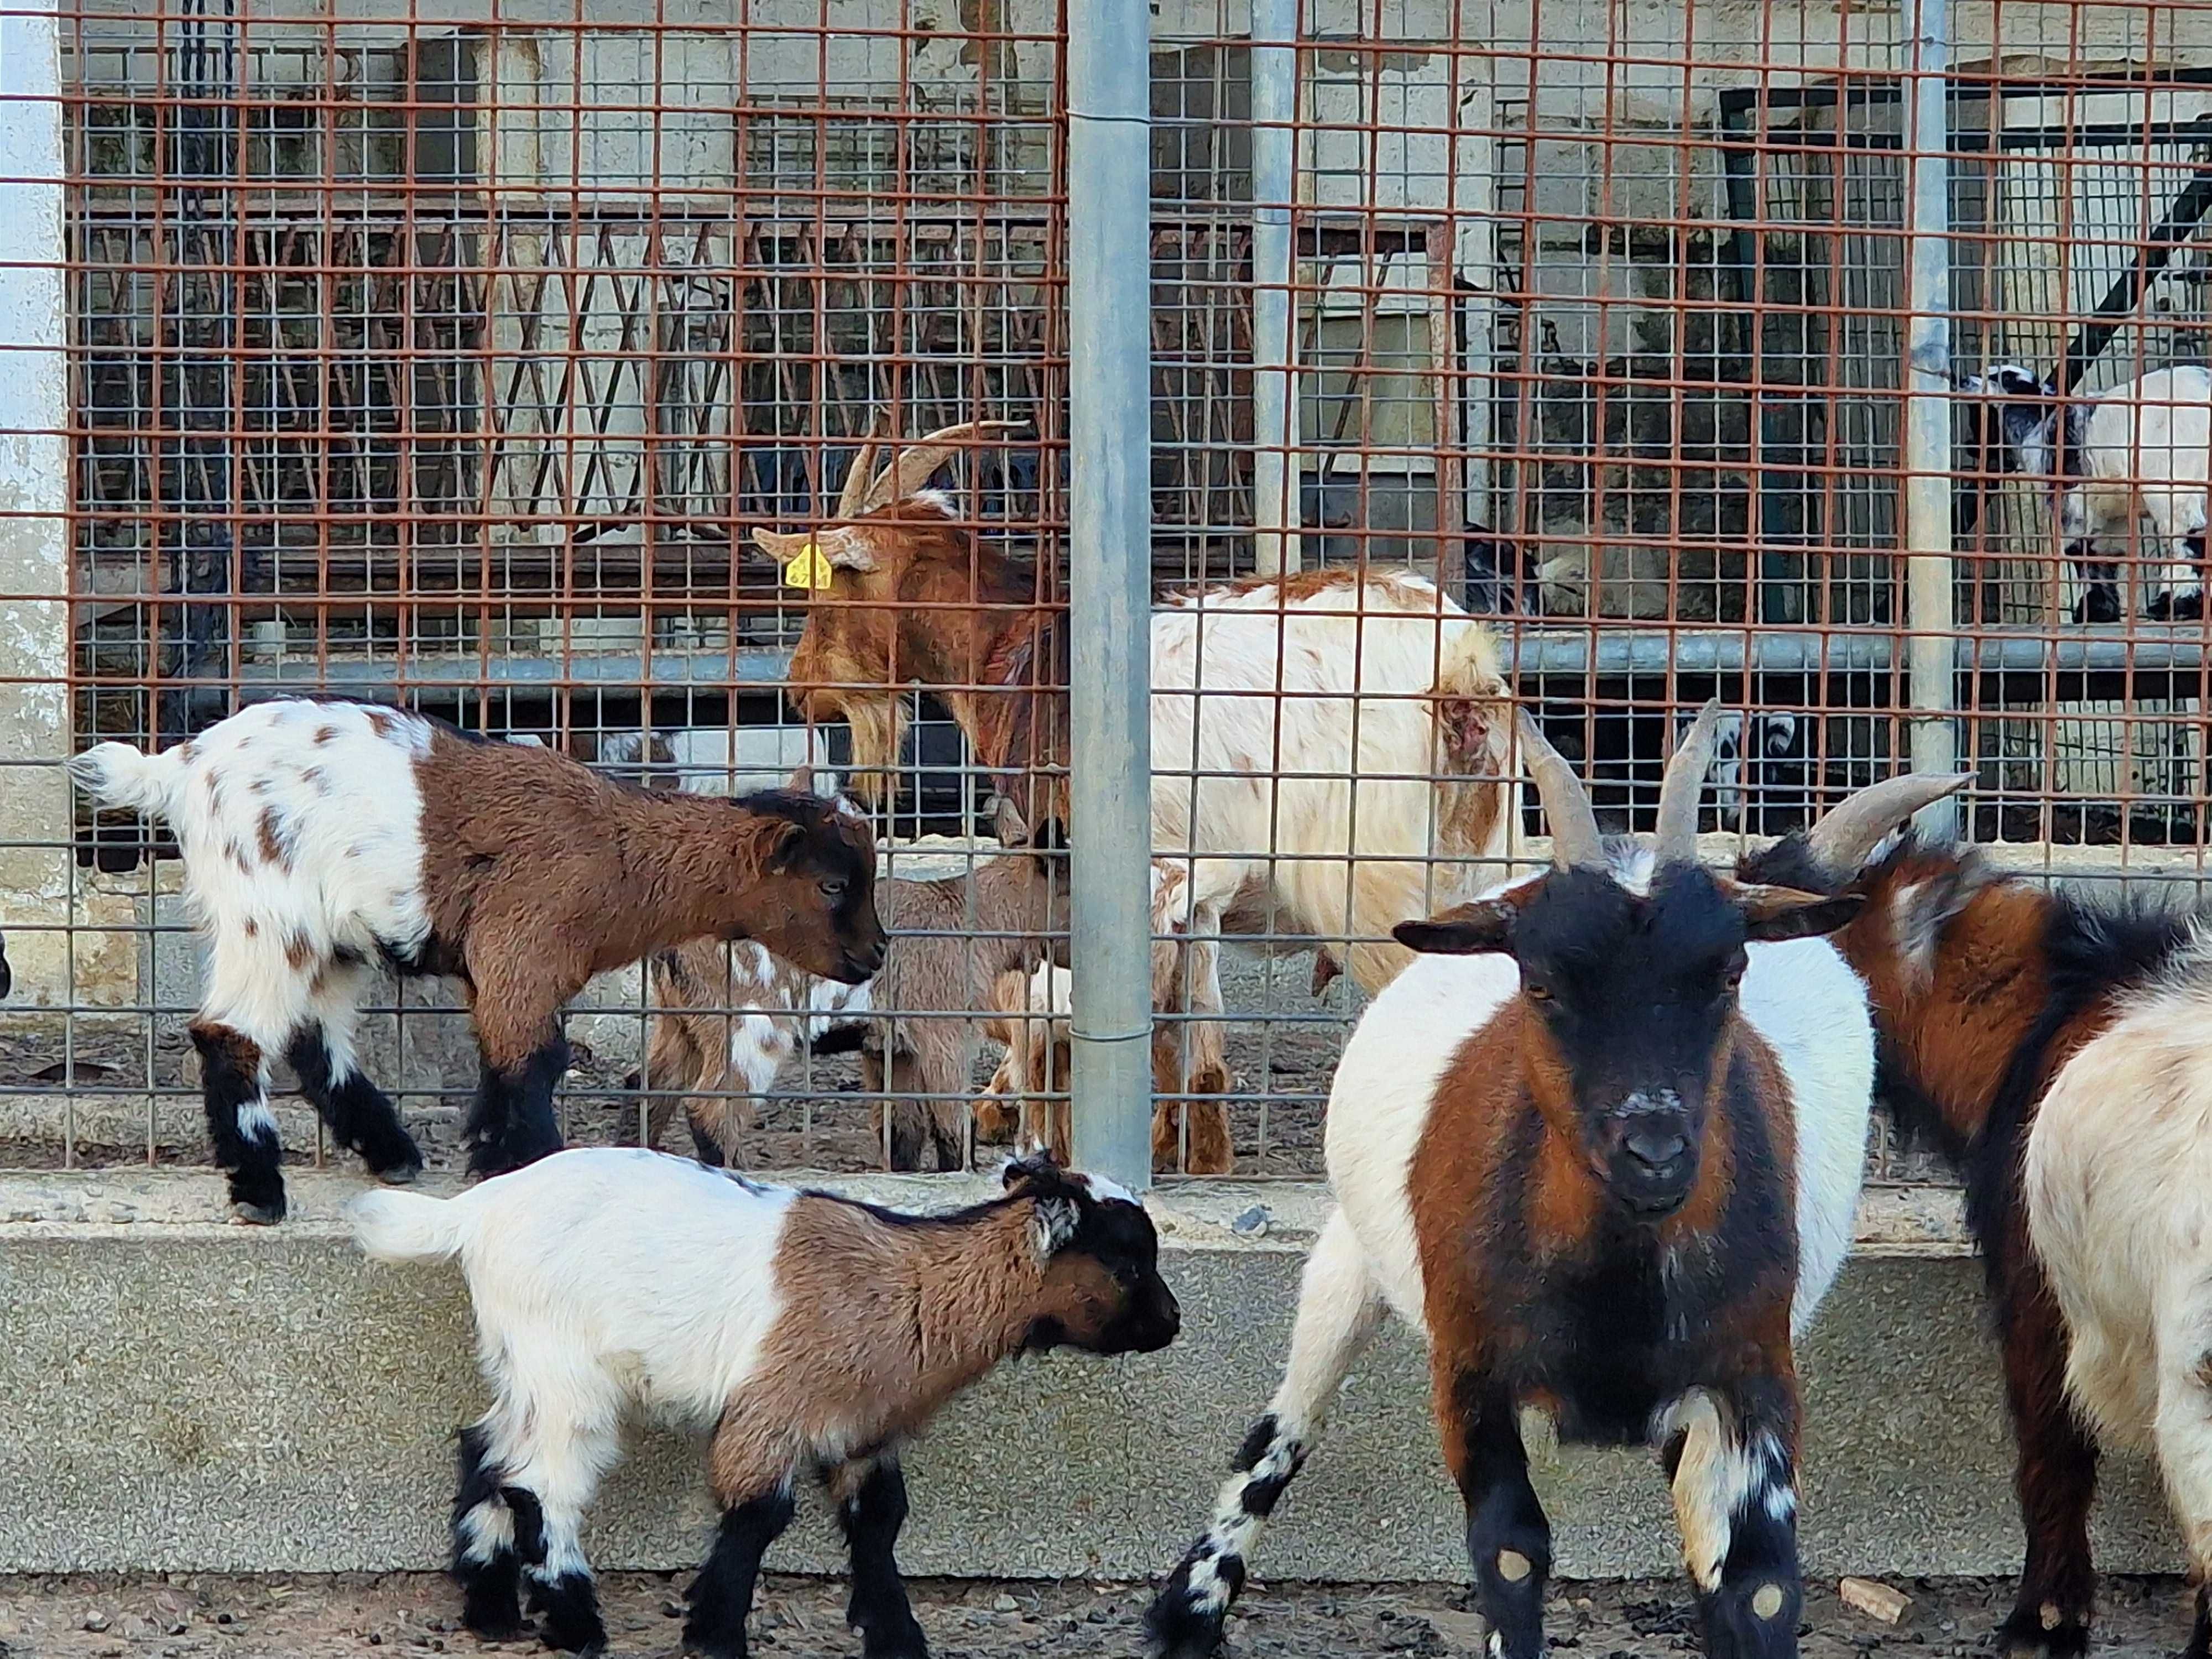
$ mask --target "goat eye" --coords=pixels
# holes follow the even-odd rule
[[[1549,988],[1540,984],[1531,982],[1525,987],[1526,993],[1531,1000],[1539,1002],[1549,1002],[1553,999],[1553,994]]]
[[[841,896],[846,892],[848,884],[844,880],[840,879],[823,880],[819,884],[819,890],[825,897],[834,900]]]

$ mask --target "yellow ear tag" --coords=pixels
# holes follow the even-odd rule
[[[825,589],[831,586],[833,578],[832,567],[816,543],[810,539],[783,568],[782,576],[786,585],[804,590]]]

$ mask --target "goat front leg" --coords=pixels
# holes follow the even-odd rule
[[[905,1484],[895,1454],[872,1460],[855,1460],[842,1467],[832,1483],[832,1492],[839,1501],[838,1517],[851,1559],[852,1586],[847,1614],[848,1625],[862,1632],[865,1659],[927,1659],[927,1644],[913,1612],[894,1557],[895,1541],[908,1512]]]
[[[2182,1659],[2212,1659],[2212,1293],[2202,1285],[2197,1266],[2185,1259],[2158,1289],[2156,1299],[2157,1402],[2154,1431],[2158,1459],[2172,1508],[2182,1526],[2191,1579],[2197,1586],[2194,1625]]]
[[[1796,1542],[1794,1455],[1798,1424],[1796,1385],[1785,1351],[1777,1369],[1721,1389],[1693,1389],[1670,1410],[1662,1457],[1669,1476],[1687,1570],[1700,1603],[1709,1659],[1790,1659],[1796,1654],[1802,1591]]]
[[[1544,1594],[1551,1564],[1551,1537],[1547,1516],[1528,1480],[1526,1453],[1519,1432],[1516,1402],[1510,1390],[1491,1376],[1458,1367],[1439,1355],[1436,1360],[1435,1406],[1447,1464],[1462,1497],[1467,1519],[1466,1541],[1473,1568],[1478,1603],[1492,1631],[1491,1653],[1499,1659],[1540,1659],[1547,1647],[1541,1627]]]
[[[789,1524],[796,1507],[788,1480],[764,1492],[726,1502],[713,1548],[689,1591],[690,1610],[684,1631],[684,1650],[714,1659],[746,1659],[745,1624],[750,1610],[762,1559],[767,1549]]]
[[[2075,569],[2083,588],[2072,612],[2075,623],[2085,624],[2112,623],[2122,620],[2120,569],[2117,564],[2094,559],[2094,543],[2085,540],[2068,543],[2064,555]]]
[[[315,1020],[295,1034],[287,1054],[304,1094],[317,1109],[337,1142],[360,1154],[379,1180],[392,1184],[410,1183],[420,1173],[423,1164],[418,1148],[400,1121],[390,1099],[361,1072],[355,1041],[360,1007],[369,986],[366,966],[348,961],[326,963],[313,980],[310,993]]]
[[[1330,1214],[1304,1270],[1293,1335],[1284,1378],[1263,1415],[1253,1425],[1232,1464],[1232,1475],[1219,1491],[1210,1526],[1176,1565],[1145,1615],[1148,1650],[1158,1659],[1207,1659],[1219,1646],[1228,1611],[1243,1586],[1249,1553],[1267,1518],[1317,1439],[1324,1417],[1352,1365],[1371,1341],[1380,1324],[1384,1305],[1351,1226],[1340,1211]]]
[[[2087,1522],[2095,1493],[2098,1454],[2095,1443],[2082,1429],[2065,1394],[2063,1375],[2069,1344],[2064,1322],[2030,1251],[2022,1219],[2011,1240],[1996,1253],[2004,1277],[1996,1291],[2007,1399],[2017,1442],[2017,1491],[2027,1541],[2026,1558],[2014,1607],[1998,1631],[1997,1648],[2008,1659],[2077,1659],[2087,1650],[2095,1579]]]

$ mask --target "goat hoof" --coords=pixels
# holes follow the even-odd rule
[[[234,1200],[231,1206],[232,1218],[239,1224],[258,1226],[274,1225],[282,1222],[286,1213],[286,1204],[281,1196],[272,1202],[258,1203],[244,1200]]]
[[[519,1641],[535,1634],[515,1602],[513,1595],[508,1595],[505,1608],[470,1608],[460,1614],[462,1624],[477,1641]]]
[[[1211,1659],[1221,1650],[1226,1609],[1197,1606],[1179,1568],[1176,1577],[1156,1598],[1144,1616],[1147,1659]]]
[[[413,1183],[421,1175],[424,1165],[418,1156],[390,1165],[372,1168],[372,1172],[378,1181],[386,1185],[403,1186]]]
[[[863,1659],[929,1659],[929,1652],[925,1637],[919,1625],[909,1618],[906,1627],[879,1632],[863,1627]]]
[[[1759,1659],[1759,1656],[1794,1655],[1802,1606],[1802,1589],[1794,1573],[1765,1574],[1750,1573],[1737,1580],[1725,1580],[1715,1592],[1702,1599],[1706,1650],[1710,1659]]]
[[[2089,1626],[2087,1613],[2069,1613],[2052,1601],[2018,1606],[1998,1629],[1994,1646],[2007,1659],[2081,1659],[2088,1649]]]

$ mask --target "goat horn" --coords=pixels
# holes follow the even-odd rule
[[[850,519],[865,509],[861,503],[876,481],[871,476],[881,416],[872,418],[849,465],[837,505],[836,516],[841,520]]]
[[[1949,775],[1908,774],[1870,786],[1854,793],[1819,820],[1806,835],[1807,848],[1822,867],[1843,879],[1855,876],[1873,848],[1894,829],[1928,805],[1951,794],[1972,781],[1972,774]]]
[[[1554,865],[1562,869],[1604,867],[1604,857],[1601,837],[1586,791],[1570,765],[1550,744],[1525,708],[1516,710],[1517,726],[1525,765],[1536,787],[1550,831]]]
[[[1657,856],[1662,860],[1676,857],[1694,860],[1698,809],[1711,756],[1723,705],[1717,696],[1703,706],[1690,728],[1683,733],[1665,769],[1657,811],[1656,842]]]
[[[1014,421],[990,420],[968,422],[940,428],[898,447],[893,465],[875,480],[854,511],[866,512],[906,499],[923,486],[941,465],[968,441],[978,436],[1018,429],[1024,423]]]

